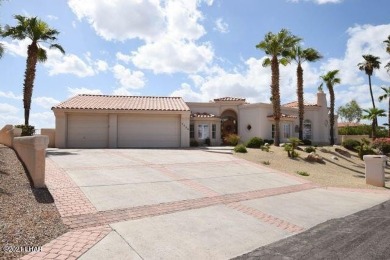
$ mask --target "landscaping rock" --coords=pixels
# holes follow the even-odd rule
[[[350,158],[351,156],[351,154],[347,151],[339,148],[335,148],[335,151],[340,154],[346,157]]]
[[[330,151],[329,150],[325,148],[321,148],[320,151],[324,153],[329,153]]]
[[[322,157],[319,155],[313,152],[311,153],[310,153],[306,156],[305,160],[309,162],[325,163]]]
[[[336,160],[338,160],[338,157],[334,156],[332,156],[331,159]]]

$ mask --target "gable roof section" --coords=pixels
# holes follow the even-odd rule
[[[70,109],[93,110],[134,110],[138,111],[142,110],[153,111],[190,111],[190,109],[181,97],[163,97],[141,96],[125,96],[103,95],[96,95],[82,94],[71,98],[51,108],[54,109]]]
[[[293,101],[295,102],[291,102],[281,105],[284,107],[298,108],[298,101]],[[309,106],[314,107],[318,106],[317,104],[305,103],[304,102],[304,106]]]

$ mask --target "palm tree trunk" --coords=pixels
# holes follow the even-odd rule
[[[372,128],[372,139],[375,140],[376,138],[376,129],[375,122],[373,119]]]
[[[334,140],[334,110],[335,100],[333,87],[334,86],[328,85],[328,87],[330,95],[330,144],[333,145],[334,145],[335,141]]]
[[[28,53],[26,65],[24,84],[23,91],[24,117],[25,115],[25,125],[28,126],[29,124],[29,119],[31,104],[32,94],[35,77],[36,68],[38,52],[38,47],[36,43],[37,42],[32,42],[28,47]]]
[[[281,114],[280,101],[279,80],[279,63],[277,57],[278,56],[273,56],[272,59],[271,64],[272,76],[271,83],[271,87],[273,110],[273,115],[275,122],[275,126],[274,145],[279,147],[280,143],[280,120]]]
[[[303,140],[303,129],[304,111],[304,107],[303,80],[303,70],[300,63],[298,63],[297,72],[297,95],[298,99],[299,119],[299,139],[302,140]]]
[[[390,139],[390,94],[388,97],[388,136]]]
[[[377,108],[375,106],[374,98],[373,95],[371,82],[371,78],[370,74],[368,74],[369,84],[370,93],[372,102],[373,108]],[[378,126],[377,117],[374,118],[374,123],[376,127]]]

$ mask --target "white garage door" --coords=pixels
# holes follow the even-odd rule
[[[180,147],[180,115],[158,115],[160,116],[152,115],[118,115],[118,147]]]
[[[67,147],[72,148],[103,148],[108,147],[108,115],[88,114],[86,115],[68,115],[68,132]]]

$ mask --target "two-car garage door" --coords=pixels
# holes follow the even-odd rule
[[[68,148],[104,148],[109,147],[109,140],[117,139],[117,147],[123,148],[130,147],[180,147],[180,115],[159,115],[137,114],[119,114],[116,121],[117,125],[111,127],[115,127],[118,131],[109,131],[109,115],[90,114],[82,115],[71,115],[68,116]],[[109,134],[117,136],[109,137]]]

